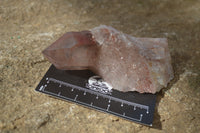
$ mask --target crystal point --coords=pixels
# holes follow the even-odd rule
[[[142,93],[155,93],[159,91],[164,87],[166,87],[168,82],[173,78],[173,72],[171,64],[171,59],[168,47],[167,39],[163,38],[137,38],[123,33],[111,27],[102,25],[94,28],[89,31],[75,32],[69,32],[65,34],[55,42],[43,51],[44,56],[59,69],[70,70],[75,70],[90,69],[103,78],[107,82],[112,85],[114,89],[121,91],[136,91]]]

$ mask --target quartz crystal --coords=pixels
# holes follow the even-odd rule
[[[137,38],[123,33],[109,26],[102,25],[92,29],[88,31],[76,32],[69,32],[65,34],[55,42],[43,51],[44,56],[59,69],[66,70],[78,70],[89,69],[99,75],[115,89],[121,91],[125,92],[130,91],[136,91],[142,93],[155,93],[159,91],[164,87],[166,87],[168,83],[173,77],[173,72],[171,64],[171,59],[166,38]]]

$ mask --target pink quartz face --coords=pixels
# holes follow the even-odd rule
[[[126,92],[129,91],[136,91],[142,93],[155,93],[159,91],[164,87],[166,87],[168,83],[173,77],[173,72],[171,64],[171,59],[166,38],[137,38],[123,33],[109,26],[102,25],[94,28],[89,31],[75,32],[69,32],[65,34],[55,42],[43,51],[44,56],[53,64],[59,69],[68,70],[76,70],[89,69],[99,75],[115,89]]]
[[[96,44],[93,39],[90,31],[84,31],[80,32],[69,32],[65,34],[56,41],[42,52],[45,57],[53,64],[59,69],[68,70],[78,70],[87,69],[92,65],[91,58],[92,58],[95,51],[97,51],[96,48]]]

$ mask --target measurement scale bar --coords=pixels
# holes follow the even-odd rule
[[[47,91],[43,90],[43,93],[58,97],[59,98],[68,100],[73,102],[74,101],[75,101],[80,104],[82,105],[89,106],[90,106],[97,109],[101,111],[103,111],[113,114],[117,116],[121,116],[121,117],[134,121],[138,121],[139,123],[142,119],[142,116],[144,115],[141,114],[139,119],[134,118],[130,117],[128,117],[124,114],[126,113],[121,114],[113,112],[108,110],[108,107],[106,110],[102,108],[99,108],[99,107],[92,104],[87,104],[80,101],[78,101],[65,97],[61,95],[57,95],[54,93]]]
[[[63,71],[57,69],[52,65],[47,72],[35,90],[55,97],[82,105],[86,107],[92,108],[97,110],[115,115],[119,117],[139,123],[150,126],[152,126],[154,110],[155,107],[156,95],[150,94],[142,94],[135,92],[120,92],[113,89],[111,93],[106,94],[101,92],[90,89],[87,84],[89,83],[88,80],[91,76],[95,76],[92,72],[87,70],[81,71]]]
[[[121,99],[107,95],[103,94],[99,92],[96,92],[92,90],[86,89],[82,87],[74,85],[61,81],[58,80],[53,78],[51,78],[47,79],[49,78],[45,79],[49,81],[46,82],[50,81],[54,81],[52,82],[57,83],[61,85],[66,85],[64,86],[70,87],[72,88],[81,90],[88,93],[95,94],[99,96],[101,96],[109,99],[115,101],[121,102],[121,103],[130,105],[144,109],[148,110],[147,111],[148,114],[149,107],[144,105],[139,104],[132,102],[131,102]]]

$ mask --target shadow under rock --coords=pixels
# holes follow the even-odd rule
[[[160,92],[156,93],[157,96],[155,109],[153,125],[152,129],[153,128],[157,129],[162,130],[162,122],[165,120],[161,121],[160,118],[161,118],[159,112],[158,114],[158,110],[159,104],[161,100],[164,96],[166,91],[167,91],[178,81],[180,76],[184,71],[184,69],[183,69],[185,65],[190,58],[190,56],[184,53],[182,54],[180,54],[176,52],[175,52],[171,54],[172,61],[172,65],[174,73],[174,77],[165,89],[164,87]]]
[[[174,73],[174,77],[173,80],[170,81],[167,87],[162,90],[162,94],[164,97],[164,93],[170,89],[179,79],[181,74],[184,73],[184,69],[187,63],[187,61],[189,61],[191,57],[192,56],[190,56],[185,53],[179,54],[181,53],[175,52],[173,53],[171,53],[171,60]]]
[[[160,92],[156,94],[157,96],[155,108],[154,116],[153,127],[151,127],[157,129],[162,130],[162,124],[160,120],[160,116],[158,112],[158,106],[160,102],[160,101],[163,97],[165,95],[160,94],[163,92]]]

